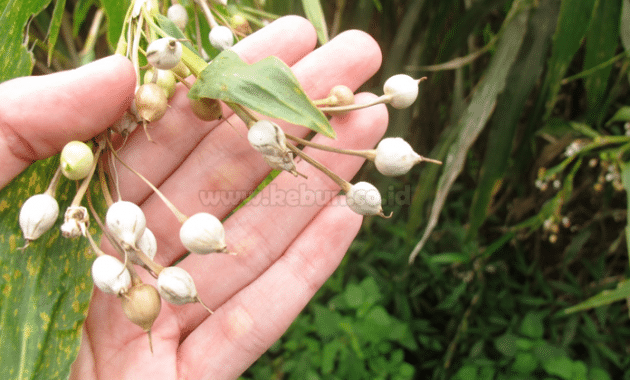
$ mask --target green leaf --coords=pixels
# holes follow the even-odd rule
[[[74,182],[62,179],[56,193],[60,208],[59,220],[55,226],[23,250],[18,250],[24,243],[18,221],[19,209],[27,197],[44,192],[58,164],[57,156],[32,165],[0,192],[0,326],[0,371],[3,379],[64,379],[68,377],[71,365],[76,358],[81,340],[82,326],[86,316],[92,290],[90,270],[93,257],[87,239],[65,239],[60,237],[59,226],[66,208],[70,203],[76,189]],[[100,233],[91,226],[91,231],[98,240]],[[97,210],[104,210],[104,206],[96,201]],[[93,201],[101,199],[93,193]]]
[[[621,0],[599,0],[594,13],[586,38],[584,63],[583,70],[588,70],[614,57],[618,44],[618,40],[616,37],[619,33],[619,19],[617,16],[621,10]],[[599,122],[602,115],[606,110],[606,96],[609,78],[613,65],[609,65],[596,71],[587,77],[584,82],[587,98],[588,108],[591,122]]]
[[[221,53],[204,69],[192,88],[189,92],[189,97],[196,99],[200,97],[205,97],[239,104],[270,117],[282,119],[293,124],[302,125],[328,137],[334,138],[335,134],[326,117],[312,102],[306,94],[288,66],[276,57],[271,56],[250,65],[241,60],[236,53],[230,50],[226,50]]]
[[[544,327],[543,323],[544,313],[528,312],[523,319],[520,329],[521,334],[528,337],[533,338],[542,338],[544,331]]]
[[[182,43],[189,49],[197,55],[200,56],[200,55],[180,29],[167,17],[159,13],[156,17],[157,22],[160,28],[170,36],[176,38],[183,40]]]
[[[334,340],[323,345],[322,354],[322,361],[321,370],[323,374],[329,375],[333,372],[335,365],[336,360],[338,353],[344,349],[343,343],[339,340]]]
[[[620,18],[620,36],[625,52],[630,55],[630,0],[622,0],[622,6]]]
[[[545,104],[546,113],[544,119],[546,119],[550,116],[557,99],[563,77],[571,62],[575,54],[581,45],[584,36],[589,26],[596,2],[596,0],[562,0],[561,5],[557,28],[553,38],[553,45],[552,54],[548,62],[548,73],[545,81],[544,88],[548,89]]]
[[[77,36],[81,27],[87,16],[89,10],[92,6],[95,0],[77,0],[74,6],[73,14],[72,18],[73,24],[73,36]]]
[[[462,170],[469,150],[487,123],[494,110],[499,93],[504,89],[509,71],[516,58],[525,35],[529,13],[528,9],[519,9],[521,3],[518,1],[513,4],[513,16],[507,19],[505,29],[499,40],[496,52],[491,61],[482,81],[473,95],[470,103],[457,125],[459,132],[455,141],[449,148],[442,175],[439,180],[436,195],[428,222],[422,237],[410,255],[409,261],[413,262],[434,229],[451,187]]]
[[[51,21],[49,26],[48,35],[48,66],[50,63],[55,45],[58,38],[64,12],[66,0],[56,0]]]
[[[132,0],[101,0],[101,3],[108,20],[107,38],[110,46],[115,47],[117,44],[121,34],[124,23],[124,20]]]
[[[511,69],[507,80],[510,84],[498,98],[496,111],[489,127],[490,131],[488,147],[480,173],[480,177],[469,213],[469,223],[467,239],[472,240],[487,217],[492,198],[502,184],[504,174],[507,168],[516,129],[531,91],[542,72],[550,41],[550,37],[554,30],[558,10],[555,2],[547,1],[542,3],[534,12],[528,23],[527,35],[518,57]]]
[[[630,121],[630,106],[624,106],[620,108],[616,111],[616,113],[606,122],[606,126],[616,122],[625,122],[623,123]]]
[[[517,350],[516,341],[518,337],[515,334],[507,333],[499,337],[494,341],[495,348],[505,356],[512,357],[516,354]]]
[[[344,293],[347,305],[352,308],[359,308],[363,304],[365,296],[363,289],[359,285],[351,283],[347,287]]]
[[[598,294],[584,301],[579,304],[564,310],[564,314],[568,314],[593,308],[610,304],[617,301],[624,300],[630,297],[630,280],[625,280],[618,283],[617,287],[613,290],[605,290]]]
[[[0,0],[0,68],[0,82],[17,77],[30,75],[33,67],[33,57],[27,46],[23,45],[24,39],[24,29],[29,18],[33,15],[37,14],[47,7],[51,0],[42,1],[38,0]]]
[[[322,7],[320,0],[302,0],[302,4],[306,15],[309,21],[312,23],[316,30],[319,42],[319,43],[323,45],[327,43],[329,39],[327,26]]]
[[[513,364],[512,365],[512,370],[521,374],[529,374],[533,372],[538,366],[538,362],[536,358],[532,353],[528,352],[519,352],[516,356]]]

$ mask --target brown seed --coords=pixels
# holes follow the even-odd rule
[[[136,108],[138,112],[138,114],[144,121],[151,122],[158,120],[164,115],[168,107],[168,100],[165,93],[160,86],[154,83],[147,83],[139,87],[136,92],[135,97]]]
[[[125,314],[130,321],[139,326],[146,332],[150,331],[151,327],[158,316],[161,308],[161,299],[159,293],[155,287],[149,284],[143,284],[132,286],[126,294],[122,296],[121,301],[122,307]]]
[[[331,89],[330,94],[329,92],[329,97],[335,97],[336,99],[335,106],[343,106],[350,105],[354,104],[354,94],[351,89],[346,86],[342,85],[337,85]]]
[[[215,99],[205,98],[201,98],[197,99],[190,99],[190,106],[194,114],[200,119],[205,121],[209,121],[221,119],[222,115],[222,110],[221,105],[219,101]]]

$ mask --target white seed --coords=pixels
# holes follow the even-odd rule
[[[206,254],[216,252],[225,252],[227,247],[225,240],[225,231],[220,221],[214,216],[208,213],[201,212],[193,215],[184,222],[180,230],[180,239],[183,245],[191,252],[199,254]]]
[[[165,267],[160,273],[157,280],[157,289],[161,296],[167,301],[173,304],[180,305],[197,302],[198,298],[198,294],[192,277],[187,271],[179,267]]]
[[[229,27],[220,25],[212,28],[209,34],[209,40],[212,46],[219,50],[226,50],[232,47],[234,43],[234,37],[232,32]]]
[[[166,37],[155,40],[147,47],[146,58],[151,65],[159,69],[168,70],[175,67],[180,61],[182,54],[182,45],[177,39],[170,37]]]
[[[392,97],[390,103],[392,107],[399,109],[406,108],[415,102],[418,95],[418,85],[419,81],[405,74],[398,74],[389,78],[384,84],[383,90],[385,95],[391,95]]]
[[[286,144],[286,137],[282,129],[277,124],[267,120],[260,120],[251,126],[248,132],[248,140],[253,148],[266,155],[276,155],[283,154],[287,151]]]
[[[92,276],[94,284],[102,291],[109,294],[119,295],[126,292],[131,286],[131,277],[129,272],[122,262],[113,256],[107,255],[101,255],[93,262],[92,269]]]
[[[184,6],[180,4],[173,4],[168,8],[167,13],[167,17],[179,28],[184,30],[188,21],[188,14]]]
[[[120,241],[125,249],[136,246],[136,242],[142,235],[146,227],[146,220],[143,212],[136,204],[126,201],[119,201],[112,204],[109,208],[106,215],[106,224],[111,233]]]
[[[381,196],[375,186],[367,182],[358,182],[352,186],[346,195],[346,202],[351,209],[357,213],[363,215],[383,215]]]
[[[397,176],[406,174],[414,165],[422,161],[422,157],[414,151],[412,147],[402,138],[397,137],[395,138],[385,138],[379,143],[376,149],[375,166],[379,172],[387,176]]]
[[[25,240],[30,241],[35,240],[51,228],[57,219],[59,212],[59,207],[55,198],[48,194],[44,193],[31,196],[25,201],[20,210],[19,217],[19,223]]]
[[[74,180],[80,180],[85,178],[91,171],[94,160],[94,155],[91,148],[86,144],[80,141],[71,141],[65,145],[60,154],[60,165],[63,175],[69,179]]]
[[[283,131],[277,124],[267,120],[260,120],[252,125],[248,132],[248,140],[253,148],[262,153],[263,157],[270,167],[277,170],[284,170],[296,175],[298,174],[293,159],[293,155],[286,145],[286,137]]]
[[[145,228],[143,233],[136,243],[136,247],[152,260],[155,258],[157,251],[157,241],[155,236],[149,228]],[[144,266],[144,264],[137,256],[133,250],[129,250],[127,253],[129,258],[134,264]]]

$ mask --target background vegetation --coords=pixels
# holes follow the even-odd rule
[[[446,160],[443,167],[424,166],[393,180],[364,172],[362,176],[377,184],[394,215],[393,221],[369,217],[341,266],[282,338],[242,377],[260,379],[630,379],[630,345],[627,218],[628,76],[630,2],[625,0],[539,0],[475,0],[339,1],[323,2],[330,33],[351,28],[363,29],[377,38],[385,56],[382,70],[365,88],[377,92],[387,77],[400,72],[427,77],[415,108],[401,111],[390,109],[389,135],[406,137],[421,155]],[[408,257],[412,251],[418,253],[410,266]]]
[[[630,44],[630,0],[323,0],[320,15],[317,1],[269,0],[230,2],[276,14],[307,14],[319,28],[321,41],[351,27],[364,30],[376,38],[385,54],[383,68],[363,89],[379,93],[383,81],[399,71],[429,78],[421,84],[420,98],[411,110],[390,110],[389,135],[405,137],[421,155],[444,160],[444,166],[421,166],[402,178],[387,179],[364,172],[360,175],[377,185],[394,215],[393,219],[368,218],[342,264],[284,336],[242,377],[251,379],[630,379],[630,345],[628,259],[628,191],[630,180],[628,161],[630,108],[628,72]],[[29,51],[33,53],[35,74],[65,69],[110,53],[127,1],[68,0],[15,2],[0,0],[0,40],[4,49],[1,80],[31,72]],[[87,39],[90,25],[102,6],[104,23],[94,41]],[[28,41],[11,25],[28,26]],[[323,30],[322,15],[329,32]]]

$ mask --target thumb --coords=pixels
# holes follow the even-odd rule
[[[86,140],[103,131],[119,118],[130,105],[134,94],[135,84],[135,76],[132,64],[128,59],[119,55],[114,55],[94,62],[76,69],[43,76],[22,77],[0,84],[0,160],[3,164],[0,170],[0,189],[35,160],[46,158],[60,151],[66,143],[72,140]]]

